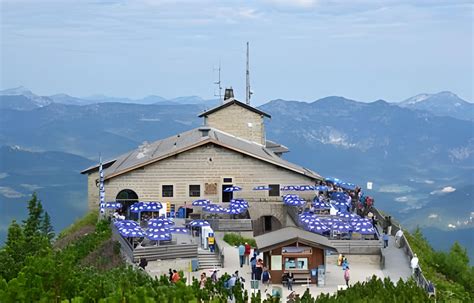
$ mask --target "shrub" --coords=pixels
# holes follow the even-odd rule
[[[224,241],[230,245],[235,246],[237,246],[241,244],[247,243],[253,247],[256,247],[256,243],[254,239],[250,238],[246,238],[241,236],[241,235],[234,233],[226,233],[224,236]]]

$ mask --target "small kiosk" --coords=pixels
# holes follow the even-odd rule
[[[255,237],[258,249],[263,253],[263,260],[265,265],[270,271],[272,283],[283,283],[287,274],[292,273],[294,278],[294,283],[311,283],[320,285],[324,285],[325,267],[325,250],[337,251],[331,245],[330,241],[325,237],[296,227],[287,227]]]

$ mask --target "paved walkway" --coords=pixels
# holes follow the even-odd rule
[[[395,240],[394,236],[390,236],[388,248],[383,249],[383,253],[385,257],[385,267],[383,270],[384,277],[389,277],[394,282],[398,281],[400,278],[405,281],[412,275],[408,256],[404,252],[403,248],[396,247]]]

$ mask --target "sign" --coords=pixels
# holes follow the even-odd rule
[[[166,211],[169,212],[171,211],[171,206],[170,202],[167,202],[166,205]]]
[[[373,188],[373,182],[367,182],[367,188],[368,190],[372,190]]]
[[[217,193],[217,183],[205,183],[205,187],[204,192],[205,195],[216,195]]]

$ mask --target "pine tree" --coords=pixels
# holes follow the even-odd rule
[[[54,230],[51,224],[50,217],[48,213],[49,212],[44,212],[44,215],[42,220],[41,223],[40,229],[43,236],[44,236],[50,241],[54,238],[55,234],[54,235]]]
[[[38,200],[36,193],[32,193],[32,197],[28,203],[28,210],[29,214],[27,219],[23,222],[24,224],[24,232],[26,240],[32,240],[35,236],[39,235],[41,223],[41,219],[43,214],[43,209],[40,200]]]

